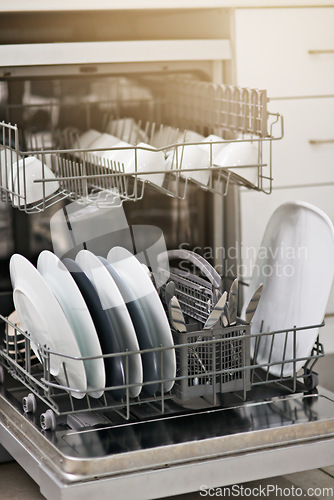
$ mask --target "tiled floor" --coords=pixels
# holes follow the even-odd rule
[[[318,469],[255,481],[236,486],[234,492],[230,491],[230,496],[227,490],[216,490],[216,496],[222,496],[223,492],[226,497],[241,496],[241,492],[244,491],[246,497],[251,498],[260,497],[259,493],[263,493],[262,496],[269,499],[280,498],[287,498],[290,496],[317,499],[325,499],[334,498],[334,463],[333,466],[322,469]],[[37,500],[45,498],[39,493],[39,488],[17,463],[12,462],[0,464],[0,500]],[[319,360],[317,364],[317,370],[319,374],[321,385],[325,388],[334,392],[334,380],[333,376],[334,354]],[[172,500],[197,500],[204,497],[198,492],[176,496]],[[110,500],[114,499],[111,493]],[[312,491],[307,491],[312,487]],[[137,498],[134,493],[133,498]]]

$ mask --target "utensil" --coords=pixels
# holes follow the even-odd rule
[[[253,317],[256,311],[259,301],[261,297],[263,286],[262,282],[254,293],[248,304],[247,309],[246,307],[245,319],[248,324],[250,324]]]
[[[175,294],[175,285],[174,281],[170,281],[166,284],[165,291],[165,301],[167,305],[168,305],[171,299]]]
[[[230,288],[229,295],[228,307],[227,309],[228,315],[228,319],[229,323],[231,326],[236,324],[237,316],[238,291],[238,281],[239,280],[235,279],[232,284]]]
[[[221,284],[221,277],[213,266],[204,258],[200,255],[190,250],[184,249],[176,249],[172,250],[168,250],[167,253],[168,259],[171,260],[175,259],[186,260],[198,267],[203,274],[207,277],[212,285],[216,288],[220,288]]]
[[[221,315],[221,322],[223,326],[224,327],[225,327],[229,326],[228,313],[228,302],[226,301],[225,305],[224,310]]]
[[[182,333],[184,333],[188,330],[186,328],[184,316],[182,311],[178,300],[176,296],[173,296],[170,300],[168,304],[168,309],[171,322],[174,328],[178,331]]]
[[[227,299],[227,292],[225,291],[218,301],[215,307],[214,308],[211,312],[203,328],[204,329],[210,329],[214,327],[221,317],[225,310],[226,301]]]

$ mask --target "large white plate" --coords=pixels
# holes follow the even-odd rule
[[[324,317],[334,275],[334,234],[333,225],[328,216],[319,209],[308,203],[296,201],[283,204],[273,213],[265,231],[245,303],[246,305],[259,285],[263,282],[263,292],[257,309],[252,321],[251,333],[267,332],[321,324]],[[293,343],[293,334],[289,333],[285,348],[286,334],[277,334],[272,345],[272,336],[265,336],[260,340],[257,363],[268,363],[270,359],[270,351],[272,347],[271,362],[279,363],[270,367],[269,371],[276,376],[290,376],[301,368],[310,354],[318,333],[318,328],[298,331],[296,337],[296,351],[294,356]],[[283,357],[287,360],[294,358],[305,358],[295,364],[285,362],[283,373],[281,361]]]
[[[33,348],[36,353],[36,344],[47,346],[50,350],[70,357],[66,357],[50,354],[50,371],[60,384],[72,388],[72,396],[79,399],[85,396],[87,385],[86,371],[82,360],[72,358],[81,358],[81,353],[73,331],[59,303],[44,279],[33,265],[22,255],[14,254],[10,261],[10,274],[14,292],[13,296],[15,307],[18,313],[22,327],[30,333]],[[64,369],[65,364],[66,374]]]
[[[49,251],[45,250],[39,256],[37,263],[37,268],[51,289],[61,306],[74,333],[83,357],[98,357],[95,359],[84,360],[89,394],[93,397],[98,398],[102,396],[106,381],[105,368],[100,344],[94,324],[85,302],[80,291],[70,273],[65,266],[56,255]]]
[[[119,273],[133,292],[135,299],[139,301],[148,323],[150,331],[155,347],[168,347],[163,352],[163,366],[161,366],[160,359],[158,355],[159,367],[159,376],[162,375],[162,379],[166,379],[164,386],[164,391],[169,391],[173,386],[176,373],[176,362],[174,344],[172,335],[166,315],[159,297],[149,277],[138,260],[127,250],[121,247],[113,247],[108,254],[107,259]]]
[[[158,385],[157,380],[159,380],[158,371],[158,355],[161,354],[152,350],[154,346],[147,321],[138,301],[135,298],[134,294],[120,274],[116,270],[105,258],[99,257],[100,261],[104,264],[114,280],[125,302],[131,318],[136,334],[139,346],[141,350],[148,350],[148,352],[142,353],[143,375],[144,384],[142,389],[145,394],[152,397],[158,390]],[[154,382],[149,384],[148,382]]]
[[[132,321],[121,294],[113,278],[99,258],[91,252],[87,250],[81,250],[76,257],[76,261],[89,278],[95,287],[97,291],[103,307],[107,312],[115,329],[122,352],[128,351],[135,353],[127,355],[128,361],[128,380],[126,383],[132,385],[129,389],[130,396],[134,397],[138,396],[141,390],[143,381],[143,371],[141,357],[139,353],[139,347]],[[126,361],[124,358],[124,369],[126,373]]]

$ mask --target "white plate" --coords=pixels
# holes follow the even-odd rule
[[[308,203],[295,201],[283,204],[273,214],[267,226],[262,242],[246,299],[243,314],[251,297],[259,285],[263,282],[263,292],[252,322],[251,333],[259,333],[263,322],[262,332],[267,332],[321,324],[324,317],[334,275],[334,230],[330,219],[319,209]],[[298,331],[296,337],[296,357],[305,359],[309,356],[318,334],[318,328]],[[261,339],[257,359],[257,363],[269,363],[272,336],[266,336]],[[272,362],[282,362],[284,350],[285,334],[277,334],[272,347]],[[293,334],[289,333],[286,348],[285,360],[293,358]],[[285,363],[283,376],[291,376],[294,372],[294,363]],[[282,365],[278,364],[269,368],[270,373],[280,377]],[[295,371],[299,370],[306,361],[296,362]]]
[[[77,286],[70,273],[65,266],[56,255],[49,251],[45,250],[39,256],[37,263],[37,268],[51,289],[61,306],[74,333],[83,357],[98,357],[95,359],[85,360],[84,363],[86,372],[89,395],[93,397],[98,398],[102,396],[105,385],[106,378],[104,362],[102,356],[102,351],[95,327],[85,302]]]
[[[141,390],[143,381],[143,371],[141,357],[139,353],[139,347],[132,321],[121,294],[117,286],[112,277],[100,259],[91,252],[87,250],[81,250],[76,257],[76,261],[89,278],[95,287],[97,291],[103,307],[107,311],[116,332],[122,353],[127,350],[131,352],[136,351],[136,353],[128,355],[129,377],[127,384],[133,385],[129,390],[130,396],[134,397],[138,396]],[[126,373],[126,361],[124,358],[124,370]]]
[[[50,354],[50,371],[60,384],[72,388],[72,396],[79,399],[85,396],[87,388],[87,380],[83,360],[71,358],[81,358],[81,353],[74,334],[64,313],[59,303],[44,279],[33,265],[22,255],[14,254],[10,261],[10,274],[14,292],[13,296],[15,307],[19,315],[23,330],[27,330],[30,334],[34,351],[36,352],[36,344],[45,345],[53,351],[69,356],[69,358]],[[65,364],[68,379],[67,383],[63,364]]]
[[[127,283],[131,289],[135,297],[139,302],[147,320],[155,347],[166,347],[171,348],[163,351],[163,374],[159,357],[159,377],[162,372],[162,378],[167,380],[164,385],[164,390],[169,391],[173,386],[176,373],[176,362],[174,344],[173,339],[167,318],[160,299],[149,277],[136,257],[122,247],[113,247],[108,254],[107,259],[119,273]]]

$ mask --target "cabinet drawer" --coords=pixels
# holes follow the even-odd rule
[[[235,11],[235,40],[237,83],[241,85],[267,89],[269,97],[280,97],[334,94],[334,8],[330,7],[324,8],[284,8],[262,9],[243,9]],[[309,51],[324,51],[314,53]]]
[[[270,106],[284,116],[284,139],[273,144],[273,169],[274,187],[319,184],[330,182],[334,184],[334,97],[329,98],[317,98],[285,100],[274,101]]]

